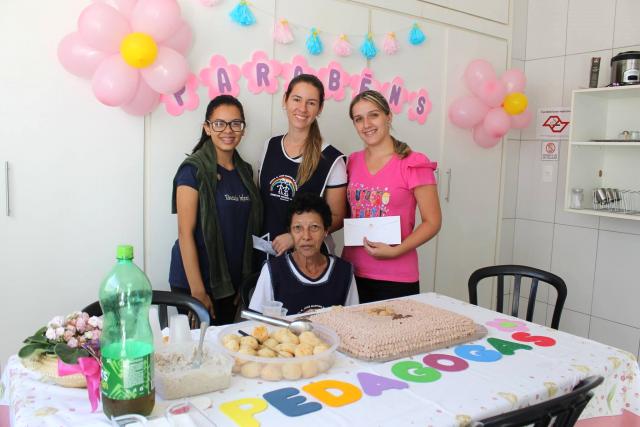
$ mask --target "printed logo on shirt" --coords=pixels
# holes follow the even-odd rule
[[[382,217],[388,215],[388,205],[390,201],[391,195],[387,187],[383,188],[379,187],[368,188],[362,184],[350,183],[347,190],[347,197],[349,201],[351,209],[351,214],[352,218],[359,218]]]
[[[286,175],[281,175],[274,178],[270,181],[270,195],[284,201],[288,202],[292,200],[297,190],[297,184],[294,178],[290,176]]]
[[[226,201],[243,202],[250,202],[250,200],[249,196],[245,195],[233,195],[225,194],[224,196]]]

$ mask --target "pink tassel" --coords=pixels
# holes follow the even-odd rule
[[[345,34],[341,34],[334,44],[333,48],[336,55],[344,57],[351,55],[352,51],[352,47]]]
[[[395,54],[399,49],[399,45],[396,36],[394,32],[391,32],[386,35],[384,40],[382,49],[386,54],[391,55]]]
[[[282,19],[275,25],[274,32],[273,36],[276,41],[281,44],[288,44],[293,42],[294,38],[288,23],[287,19]]]

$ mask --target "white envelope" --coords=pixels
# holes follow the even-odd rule
[[[387,244],[401,244],[400,216],[388,216],[386,217],[358,218],[350,218],[344,219],[344,246],[363,246],[363,240],[365,236],[369,241],[386,243]]]

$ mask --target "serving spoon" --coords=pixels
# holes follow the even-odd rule
[[[303,332],[311,331],[314,329],[311,321],[307,319],[298,319],[291,321],[286,320],[263,315],[263,314],[248,310],[241,310],[241,317],[245,319],[260,321],[271,325],[283,327],[298,335]]]

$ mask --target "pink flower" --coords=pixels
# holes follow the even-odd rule
[[[101,330],[99,329],[97,329],[92,331],[92,341],[98,341],[101,335]]]
[[[173,116],[181,115],[185,110],[192,111],[198,107],[199,103],[199,97],[196,91],[199,85],[199,82],[197,78],[194,74],[190,74],[185,86],[179,91],[171,95],[162,94],[160,100],[165,106],[167,112]]]
[[[75,331],[72,331],[68,329],[64,332],[63,339],[68,342],[74,335]]]
[[[172,94],[184,86],[189,73],[189,67],[184,55],[191,46],[192,38],[191,29],[182,18],[179,4],[174,0],[137,0],[132,6],[131,1],[121,2],[91,2],[81,13],[78,20],[78,31],[68,34],[58,45],[58,58],[65,69],[74,75],[91,80],[92,91],[100,102],[109,106],[118,106],[132,115],[143,115],[152,111],[158,104],[161,93]],[[141,46],[142,55],[130,54],[127,47]]]
[[[78,346],[78,341],[77,339],[72,337],[67,343],[67,345],[71,348],[77,348]]]
[[[85,330],[87,326],[86,321],[83,317],[79,317],[76,321],[76,325],[75,328],[77,329],[78,333],[83,333]]]
[[[409,98],[409,94],[404,86],[404,82],[402,78],[396,75],[392,82],[388,82],[383,84],[381,92],[389,102],[390,108],[393,113],[397,114],[401,113],[405,102],[407,102]]]
[[[366,90],[370,89],[380,91],[381,87],[381,83],[373,77],[374,73],[368,68],[364,68],[360,74],[355,74],[351,75],[351,79],[350,84],[352,91],[352,99],[360,93]]]
[[[282,68],[281,75],[283,78],[283,87],[287,87],[290,81],[296,76],[300,74],[311,74],[315,75],[316,73],[314,69],[310,67],[305,57],[301,55],[296,55],[291,61],[291,63],[281,62]]]
[[[419,91],[413,92],[409,95],[408,102],[410,105],[408,112],[408,117],[410,121],[416,121],[421,124],[424,124],[426,122],[428,114],[430,113],[432,108],[432,104],[429,98],[428,92],[424,89],[420,89]]]
[[[213,55],[209,62],[209,67],[201,70],[199,76],[203,85],[208,87],[208,95],[210,99],[222,94],[228,94],[237,97],[240,92],[240,87],[238,83],[241,76],[240,68],[236,65],[232,64],[228,64],[226,59],[220,55]]]
[[[351,77],[338,62],[332,61],[325,67],[319,69],[318,76],[325,86],[326,99],[333,99],[337,101],[343,100],[345,96],[345,90],[350,84],[350,79]]]
[[[89,325],[90,325],[95,328],[102,329],[103,322],[102,317],[92,316],[88,321]]]
[[[256,94],[262,93],[263,91],[273,95],[278,90],[279,82],[277,78],[281,72],[281,65],[279,61],[275,60],[270,60],[264,51],[258,51],[253,53],[251,61],[246,62],[241,66],[242,73],[248,81],[248,88],[251,93]]]

